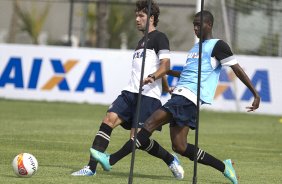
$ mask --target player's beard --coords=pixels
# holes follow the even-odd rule
[[[142,32],[146,31],[144,30],[146,29],[142,27],[138,28],[140,27],[137,27],[138,30]]]
[[[146,31],[145,30],[145,26],[140,25],[136,25],[137,29],[142,32]]]

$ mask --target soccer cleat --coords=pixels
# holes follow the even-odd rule
[[[105,171],[110,171],[112,167],[109,162],[109,160],[110,156],[107,154],[96,150],[92,148],[90,148],[90,152],[92,156],[96,161],[100,163]]]
[[[91,176],[96,175],[96,172],[91,171],[89,166],[85,166],[85,167],[81,169],[78,171],[72,173],[71,175],[74,176]]]
[[[225,164],[225,168],[224,173],[223,173],[225,177],[229,179],[231,181],[232,181],[233,184],[238,184],[238,182],[235,171],[233,167],[231,159],[228,159],[222,162]]]
[[[174,154],[173,155],[174,159],[170,165],[169,164],[169,168],[173,174],[176,179],[180,179],[179,180],[184,178],[184,171],[181,165],[180,164],[178,157]]]

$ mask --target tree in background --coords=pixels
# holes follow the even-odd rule
[[[109,14],[108,13],[109,5],[107,1],[108,0],[99,0],[96,5],[97,19],[97,31],[96,29],[97,35],[97,43],[96,47],[101,48],[107,48],[108,46],[109,38],[108,27],[107,21],[108,23],[108,18]]]
[[[125,45],[123,47],[129,48],[131,49],[135,49],[137,36],[138,32],[136,31],[135,18],[135,14],[130,5],[130,7],[126,6],[112,5],[110,9],[111,9],[109,18],[108,22],[109,34],[110,32],[109,47],[112,48],[121,48],[121,45]]]
[[[30,10],[26,10],[20,5],[19,0],[14,0],[13,3],[15,13],[16,11],[17,16],[20,21],[20,26],[21,30],[27,32],[31,39],[33,44],[38,44],[38,38],[41,32],[43,27],[50,8],[49,4],[46,5],[42,11],[38,11],[34,4],[32,4],[32,6]]]
[[[99,4],[94,3],[88,4],[86,22],[87,20],[86,46],[102,48],[108,47],[109,48],[121,48],[122,43],[122,39],[125,38],[126,40],[126,48],[134,49],[136,42],[137,37],[137,33],[135,23],[135,15],[133,10],[131,6],[127,6],[115,5],[107,6],[107,10],[102,11],[98,11],[97,5]],[[99,27],[100,24],[97,17],[102,17],[106,15],[107,25],[105,26]],[[101,36],[106,35],[108,36]]]
[[[9,31],[7,41],[9,43],[15,43],[15,39],[18,25],[18,17],[16,11],[16,9],[18,2],[17,0],[13,0],[13,10],[11,19],[9,27]]]
[[[86,46],[93,47],[97,46],[96,45],[97,39],[96,22],[97,18],[96,13],[96,4],[92,3],[87,5],[87,11],[86,22],[87,32],[85,36],[87,37],[86,40]]]

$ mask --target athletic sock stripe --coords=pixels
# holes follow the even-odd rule
[[[199,149],[197,153],[197,158],[200,154],[201,156],[201,154],[203,150]]]
[[[104,136],[106,135],[102,134],[97,133],[96,136],[99,136],[105,139],[110,142],[109,136]]]
[[[136,146],[138,149],[141,145],[139,141],[138,140],[137,138],[136,141]],[[132,137],[131,140],[134,141],[134,137]]]
[[[154,144],[154,142],[151,138],[150,143],[150,145],[145,149],[147,152],[151,150]]]
[[[141,145],[139,141],[138,140],[137,138],[136,141],[136,146],[138,149]]]
[[[199,149],[197,155],[197,159],[198,161],[200,157],[203,151],[204,150]]]
[[[107,140],[108,141],[110,141],[110,139],[109,139],[105,136],[102,134],[96,134],[96,136],[99,136]]]
[[[201,158],[201,161],[204,157],[206,152],[204,150]]]
[[[108,140],[110,140],[110,137],[106,134],[102,132],[99,132],[95,135],[98,135],[104,137]]]
[[[110,136],[104,132],[102,131],[98,131],[97,135],[102,135],[108,138],[109,140],[110,138]]]
[[[102,131],[98,131],[98,133],[102,134],[110,139],[110,136],[104,132]]]

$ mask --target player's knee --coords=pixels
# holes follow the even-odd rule
[[[115,128],[117,126],[121,123],[121,121],[117,114],[112,112],[108,113],[106,113],[108,114],[104,117],[103,122],[104,123],[111,127],[111,128]]]
[[[181,155],[185,152],[186,147],[182,145],[177,144],[173,144],[172,146],[172,150],[177,153]]]
[[[156,126],[154,122],[154,120],[149,118],[149,120],[148,118],[144,124],[144,127],[147,131],[152,133],[156,128]]]
[[[150,121],[146,121],[144,124],[143,129],[144,127],[147,131],[151,132],[152,127],[148,122]]]
[[[109,121],[103,121],[104,124],[106,124],[113,129],[115,127],[113,123]]]

